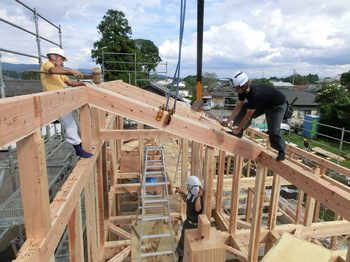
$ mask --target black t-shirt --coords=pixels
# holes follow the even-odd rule
[[[197,197],[196,197],[192,195],[191,196],[188,200],[186,196],[186,202],[187,206],[186,213],[187,219],[191,220],[192,222],[196,222],[196,224],[198,220],[198,216],[202,213],[202,211],[201,209],[198,213],[195,209],[195,204]]]
[[[263,107],[274,106],[280,105],[285,103],[286,99],[285,95],[275,88],[269,85],[263,83],[257,82],[253,82],[255,83],[251,83],[249,93],[243,93],[238,95],[238,100],[243,102],[246,98],[248,102],[248,108],[251,109],[255,109]]]

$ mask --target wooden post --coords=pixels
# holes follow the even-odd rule
[[[214,153],[214,148],[207,146],[205,150],[205,160],[204,169],[205,177],[204,175],[205,181],[205,188],[204,201],[203,214],[204,214],[208,217],[209,221],[211,217],[211,212],[213,193],[213,189],[212,191],[213,185],[213,179],[215,170],[214,163],[214,157],[215,157]]]
[[[279,175],[276,172],[273,177],[272,191],[271,192],[270,205],[268,217],[268,221],[267,225],[269,230],[274,230],[275,226],[276,226],[277,216],[278,206],[280,191],[281,180]],[[273,245],[273,241],[267,241],[265,245],[265,254],[271,249]]]
[[[41,136],[40,129],[37,129],[34,133],[23,139],[17,142],[17,151],[22,198],[22,203],[24,216],[26,235],[26,239],[41,239],[45,238],[51,228],[51,224],[50,205],[47,172],[45,152],[44,142]],[[52,254],[50,261],[54,261],[54,257]]]
[[[201,153],[200,150],[201,146],[200,143],[193,141],[192,140],[191,157],[191,175],[201,178],[200,169],[201,158],[200,157]]]
[[[181,190],[185,192],[186,188],[186,187],[185,183],[187,179],[188,159],[188,140],[183,138],[181,140],[181,146],[182,154],[181,159],[182,157],[181,168]],[[183,222],[184,220],[184,219],[186,211],[186,204],[184,201],[180,200],[180,214],[182,217]]]
[[[226,155],[225,151],[221,150],[219,151],[218,170],[217,180],[216,199],[216,203],[215,210],[217,213],[221,213],[222,211],[222,201],[223,191],[224,179],[225,161],[225,155]]]
[[[96,210],[95,203],[96,193],[94,189],[95,189],[94,176],[90,176],[90,179],[89,179],[84,191],[85,200],[86,220],[87,243],[88,251],[88,261],[97,261],[98,256],[97,235],[96,229],[97,227]]]
[[[68,223],[69,250],[70,260],[72,262],[77,262],[84,261],[84,251],[83,234],[82,225],[81,204],[81,200],[79,200]]]
[[[17,142],[17,151],[19,170],[22,198],[26,235],[26,239],[40,239],[45,238],[51,227],[51,222],[49,193],[45,153],[44,142],[40,133],[40,129],[39,129],[31,135]]]
[[[243,157],[239,156],[240,155],[235,155],[234,164],[234,172],[232,182],[231,201],[229,230],[229,234],[230,234],[232,238],[236,232],[238,219],[239,196],[240,194],[240,180],[242,172],[243,162]]]
[[[309,195],[307,195],[307,199],[306,203],[304,219],[304,226],[308,226],[307,227],[311,226],[311,225],[313,221],[315,205],[315,199],[313,198]]]
[[[251,211],[252,207],[253,193],[253,188],[249,187],[247,191],[246,209],[246,217],[245,221],[248,222],[252,221],[251,220]]]
[[[209,262],[213,261],[224,262],[226,257],[226,251],[223,239],[220,236],[218,232],[214,227],[210,227],[210,222],[205,214],[203,214],[198,217],[198,229],[188,229],[185,231],[184,256],[183,261],[190,262],[194,262],[198,261],[205,262]]]
[[[255,185],[255,192],[254,197],[253,214],[251,232],[250,231],[249,251],[248,255],[249,257],[249,261],[253,262],[257,262],[258,260],[259,243],[261,227],[262,219],[263,206],[265,190],[265,182],[267,174],[267,167],[260,164],[258,164],[257,169]]]

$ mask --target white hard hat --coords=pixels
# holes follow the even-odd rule
[[[233,78],[231,79],[230,80],[232,86],[236,88],[237,87],[242,87],[246,82],[247,84],[248,78],[248,76],[242,71],[238,71],[233,74]]]
[[[47,55],[54,54],[61,56],[65,59],[66,62],[68,60],[65,55],[64,50],[60,48],[50,48],[47,54]]]
[[[198,177],[194,176],[189,176],[185,184],[192,186],[198,186],[200,185],[200,181],[199,181]]]

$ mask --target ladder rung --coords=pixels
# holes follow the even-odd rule
[[[171,218],[169,216],[159,215],[158,216],[146,215],[147,216],[143,216],[142,215],[141,220],[146,221],[159,220],[163,220]]]
[[[144,172],[144,175],[148,176],[157,175],[164,175],[165,171],[146,171],[148,172]]]
[[[161,251],[157,252],[147,253],[140,254],[140,257],[143,258],[147,257],[154,256],[166,255],[173,254],[173,251],[171,250],[167,251]]]
[[[144,183],[144,185],[145,187],[150,186],[158,186],[165,185],[168,183],[164,182],[153,182],[149,183],[148,182]]]
[[[157,151],[165,149],[162,147],[146,147],[146,149],[145,147],[146,151]]]
[[[148,163],[153,163],[162,162],[162,160],[160,159],[149,159],[145,162]]]
[[[148,200],[143,200],[143,203],[147,204],[148,203],[161,203],[164,202],[162,203],[167,202],[169,201],[166,199],[152,199]]]
[[[154,205],[150,206],[141,206],[139,207],[140,209],[145,208],[156,208],[165,207],[162,205]]]
[[[152,166],[145,166],[145,170],[152,168],[152,169],[159,168],[164,168],[164,165],[156,165]]]
[[[171,233],[163,233],[159,234],[145,235],[141,236],[142,239],[148,239],[152,238],[165,237],[170,237],[172,236]]]

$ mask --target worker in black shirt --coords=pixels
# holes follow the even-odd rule
[[[186,182],[187,186],[188,193],[187,194],[177,187],[175,193],[179,193],[182,199],[182,200],[186,202],[186,219],[184,222],[180,239],[176,250],[177,250],[179,257],[179,262],[181,262],[183,258],[184,252],[184,238],[186,229],[190,229],[197,228],[198,217],[202,212],[202,197],[205,191],[201,188],[199,179],[195,176],[189,176]]]
[[[270,140],[271,146],[278,151],[277,161],[285,160],[285,142],[282,134],[280,128],[286,109],[286,97],[280,91],[269,85],[257,82],[252,83],[252,82],[244,72],[239,71],[234,74],[232,79],[230,79],[231,86],[235,88],[238,94],[238,100],[235,107],[227,121],[221,121],[221,125],[227,126],[229,122],[233,120],[234,122],[232,133],[241,138],[244,130],[248,128],[251,123],[251,119],[259,116],[265,113],[268,129],[268,133]]]

